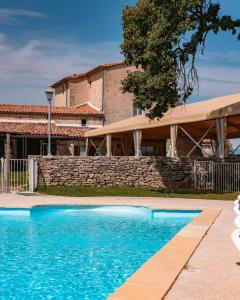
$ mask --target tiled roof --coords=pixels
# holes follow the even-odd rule
[[[52,107],[51,111],[53,115],[64,115],[95,116],[101,116],[103,112],[101,112],[87,103],[82,105],[73,107]],[[48,112],[48,107],[46,106],[30,105],[18,105],[4,104],[0,104],[0,114],[3,113],[11,113],[32,114],[47,114]]]
[[[117,67],[125,66],[127,64],[124,62],[113,62],[115,63],[102,64],[84,73],[78,74],[74,74],[66,77],[58,81],[52,85],[53,88],[57,86],[62,83],[72,79],[78,79],[86,77],[89,75],[98,71],[105,70],[110,68]]]
[[[38,136],[47,136],[48,134],[48,125],[47,123],[43,123],[15,122],[0,122],[0,134],[6,134],[6,133],[23,135]],[[81,128],[75,127],[60,127],[55,125],[57,124],[52,123],[51,126],[51,132],[52,136],[65,137],[79,138],[83,138],[85,133],[88,129]]]

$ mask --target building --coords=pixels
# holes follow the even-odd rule
[[[26,158],[30,155],[47,155],[48,119],[48,106],[24,105],[14,105],[0,104],[0,157],[5,157],[6,135],[10,133],[11,141],[11,158]],[[102,127],[103,123],[103,114],[89,103],[85,103],[74,107],[52,107],[52,120],[51,124],[52,138],[52,155],[85,155],[85,140],[84,136],[85,132],[91,129]]]
[[[134,71],[135,67],[127,66],[122,62],[101,65],[83,74],[75,74],[62,79],[52,85],[55,91],[55,101],[52,111],[52,155],[85,155],[85,132],[89,130],[98,128],[108,124],[140,114],[140,110],[133,107],[133,97],[129,94],[123,94],[121,90],[121,82],[126,76],[128,71]],[[47,106],[28,105],[16,105],[0,104],[0,157],[5,156],[6,137],[7,133],[11,135],[11,156],[14,158],[25,158],[29,155],[47,155],[48,115],[48,110]],[[95,155],[95,144],[89,144],[89,154]]]
[[[109,64],[101,65],[83,74],[75,74],[64,78],[53,84],[52,86],[55,90],[55,106],[60,107],[73,107],[88,102],[101,111],[104,115],[104,125],[106,125],[140,114],[140,110],[133,107],[133,96],[130,94],[123,94],[121,90],[121,81],[126,77],[127,72],[136,70],[136,68],[132,66],[127,66],[122,62]]]
[[[123,62],[101,65],[83,74],[68,76],[51,85],[55,90],[55,102],[52,108],[52,155],[106,155],[110,156],[133,155],[169,156],[173,157],[180,156],[213,156],[224,157],[227,153],[235,153],[230,150],[228,139],[239,138],[238,119],[240,94],[227,96],[187,105],[181,105],[169,110],[162,119],[150,121],[140,110],[133,107],[133,96],[129,94],[123,94],[121,90],[121,81],[126,77],[127,72],[136,70],[134,66],[126,66]],[[11,137],[11,158],[26,158],[30,155],[47,155],[48,117],[48,107],[33,105],[16,105],[0,104],[0,157],[4,157],[8,133]]]

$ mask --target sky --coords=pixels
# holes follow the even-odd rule
[[[135,0],[67,0],[0,0],[0,103],[45,104],[44,90],[49,85],[70,74],[83,72],[100,64],[122,60],[119,47],[122,39],[121,14],[124,5],[134,5]],[[223,95],[240,92],[240,43],[228,33],[222,33],[218,36],[210,35],[207,41],[206,54],[198,58],[197,67],[200,77],[200,89],[195,91],[190,101],[197,101]],[[222,14],[229,14],[235,17],[240,17],[240,0],[221,0]]]

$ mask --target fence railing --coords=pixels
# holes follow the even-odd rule
[[[9,188],[11,192],[20,192],[29,191],[29,161],[26,159],[10,159],[10,173]]]
[[[37,183],[37,167],[36,162],[32,159],[11,159],[7,160],[2,158],[0,166],[0,182],[1,180],[0,188],[0,192],[4,193],[13,192],[33,192],[35,187]]]
[[[207,189],[216,191],[221,192],[240,192],[240,162],[225,162],[203,161],[194,161],[194,170],[195,188],[202,189]]]
[[[194,172],[195,188],[202,189],[209,189],[209,190],[213,189],[213,162],[211,161],[195,161],[194,164]]]

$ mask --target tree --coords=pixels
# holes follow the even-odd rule
[[[240,26],[240,19],[234,20],[229,16],[220,16],[220,4],[207,0],[137,0],[136,6],[126,6],[123,12],[122,18],[123,28],[123,43],[121,47],[127,64],[136,66],[139,70],[128,73],[127,78],[122,83],[122,88],[123,92],[129,92],[134,94],[134,104],[141,109],[147,109],[150,118],[161,117],[170,107],[174,107],[179,101],[184,102],[189,98],[193,91],[194,87],[198,86],[198,76],[196,68],[196,57],[200,51],[204,55],[205,43],[210,32],[217,34],[221,31],[228,31],[240,40],[240,35],[237,31]]]

